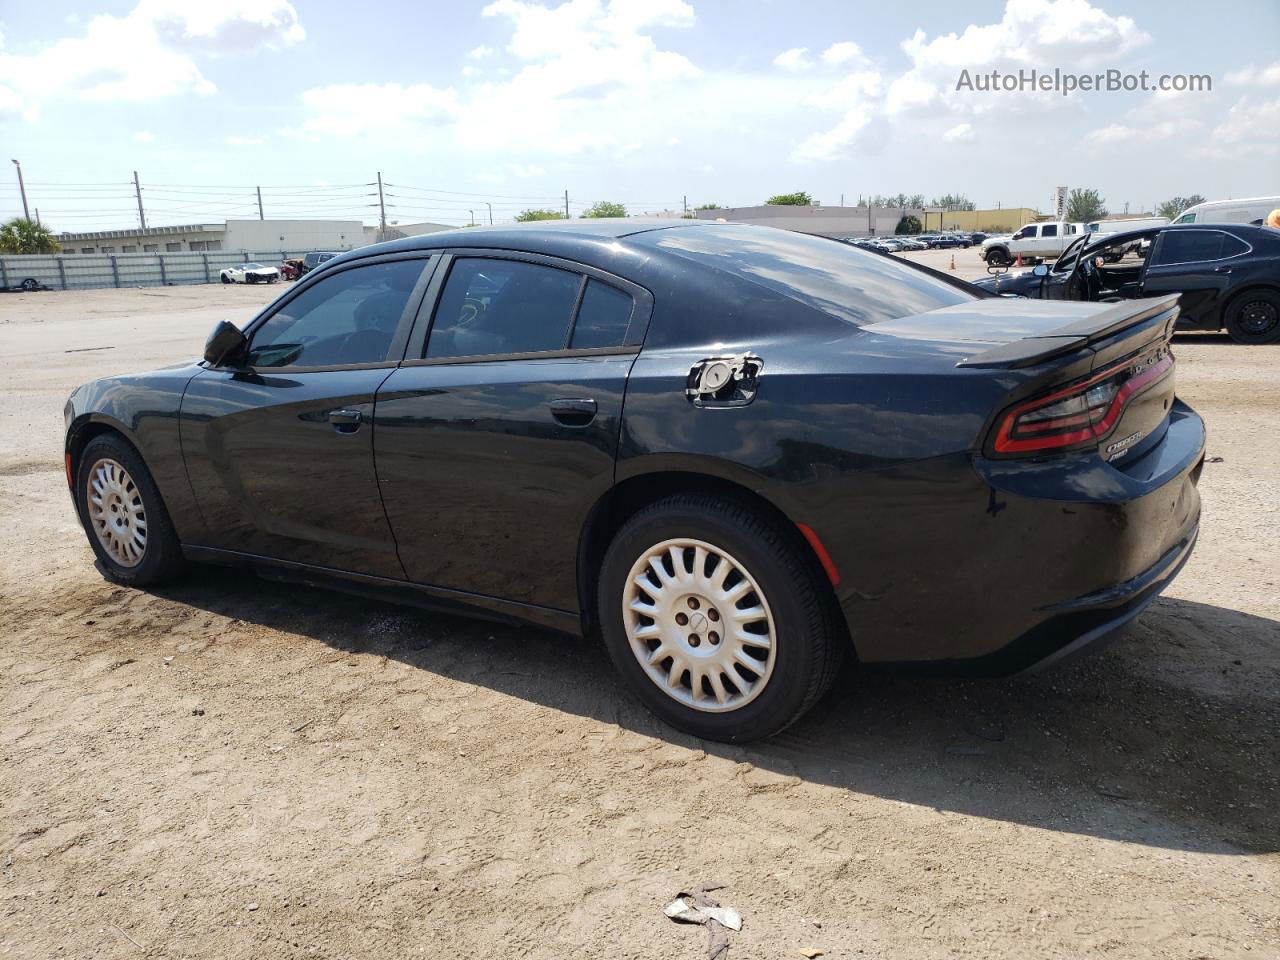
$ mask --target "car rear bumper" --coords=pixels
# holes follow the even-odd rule
[[[883,509],[865,514],[859,530],[841,531],[833,553],[842,578],[836,589],[859,659],[868,663],[888,663],[935,671],[998,675],[1042,667],[1095,647],[1141,612],[1173,579],[1194,548],[1201,511],[1197,485],[1203,462],[1205,435],[1201,417],[1175,399],[1164,435],[1142,450],[1109,464],[1096,455],[1029,461],[946,458],[895,469],[875,485],[891,480],[892,498]]]

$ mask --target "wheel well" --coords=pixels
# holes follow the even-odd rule
[[[605,553],[615,534],[629,518],[648,505],[671,495],[687,493],[703,493],[735,499],[779,521],[787,528],[795,531],[795,543],[812,559],[816,578],[838,613],[839,609],[834,590],[813,547],[781,509],[759,494],[736,482],[703,474],[678,471],[668,471],[640,475],[616,484],[596,504],[589,515],[580,540],[578,562],[578,590],[583,632],[588,636],[597,629],[596,596],[599,573]],[[843,626],[843,615],[833,618]]]
[[[136,447],[123,432],[109,424],[98,422],[90,422],[81,427],[72,437],[67,452],[71,457],[71,474],[73,479],[78,472],[81,454],[90,441],[99,436],[106,434],[115,434],[137,451]]]
[[[1255,283],[1232,294],[1223,305],[1219,317],[1219,329],[1225,329],[1228,313],[1242,297],[1262,291],[1275,296],[1280,296],[1280,288],[1266,283]]]

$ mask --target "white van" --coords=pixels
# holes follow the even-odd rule
[[[1259,220],[1265,220],[1272,210],[1280,208],[1280,196],[1204,202],[1191,207],[1174,219],[1173,224],[1198,223],[1228,223],[1249,224]]]
[[[1147,218],[1115,218],[1089,222],[1086,226],[1087,232],[1101,234],[1123,232],[1159,227],[1169,224],[1169,219],[1165,217],[1149,217]]]

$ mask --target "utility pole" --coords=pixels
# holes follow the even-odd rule
[[[30,220],[22,172],[20,162],[13,158],[11,162],[17,167],[17,173],[24,213],[24,219]],[[567,207],[567,199],[566,201],[566,209]]]
[[[39,211],[38,207],[35,208],[36,222],[38,226],[42,225]]]
[[[474,210],[469,210],[470,218],[468,226],[475,226],[475,219]]]
[[[493,219],[492,206],[491,202],[485,201],[486,205],[488,208],[488,221],[490,226],[494,225],[493,224]]]
[[[682,213],[688,214],[687,195],[682,197]]]
[[[567,188],[564,193],[565,218],[568,219],[570,218],[569,207],[569,194]]]
[[[386,232],[386,223],[385,204],[382,175],[380,171],[377,174],[377,182],[380,213],[379,230],[379,241],[384,240]]]
[[[135,170],[133,173],[140,223],[142,231],[146,229],[145,213],[144,212],[140,189],[140,185],[137,171]]]
[[[843,207],[844,205],[844,195],[845,194],[841,193],[840,198],[840,206]]]
[[[257,202],[259,210],[259,217],[260,221],[265,219],[264,217],[261,190],[260,186],[256,186],[257,198]]]

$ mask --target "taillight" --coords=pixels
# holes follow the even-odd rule
[[[1118,421],[1130,399],[1164,378],[1173,369],[1174,359],[1166,346],[1135,360],[1120,361],[1085,379],[1015,405],[1003,414],[996,431],[993,447],[997,454],[1019,454],[1058,450],[1095,442],[1108,434]]]

